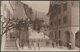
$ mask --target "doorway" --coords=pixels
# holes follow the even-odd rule
[[[70,31],[65,31],[66,39],[66,48],[67,46],[70,50],[71,48],[71,44],[70,35]]]

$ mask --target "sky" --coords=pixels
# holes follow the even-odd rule
[[[38,11],[44,12],[47,13],[49,9],[49,2],[51,1],[21,1],[26,4],[27,4],[34,9]]]

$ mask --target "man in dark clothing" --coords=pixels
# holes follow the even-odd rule
[[[67,45],[68,49],[71,49],[71,42],[68,42]]]

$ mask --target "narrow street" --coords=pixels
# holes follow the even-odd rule
[[[28,48],[28,46],[27,45],[24,45],[23,49],[22,48],[19,48],[20,51],[56,51],[57,50],[57,51],[79,51],[79,48],[75,47],[75,49],[74,50],[70,50],[66,47],[63,46],[61,48],[60,46],[56,46],[53,48],[51,44],[49,46],[42,47],[40,46],[40,49],[37,47],[37,44],[34,42],[34,46],[31,46],[31,48]],[[30,32],[29,32],[32,36],[31,37],[33,40],[35,37],[36,39],[40,38],[40,36],[38,34],[37,35],[36,34],[37,32],[35,30],[33,31],[30,30]],[[42,35],[43,38],[45,37],[43,37],[44,35]],[[36,35],[36,36],[35,35]],[[38,35],[38,36],[37,36]]]
[[[38,51],[55,51],[53,52],[58,51],[56,52],[62,51],[60,52],[72,51],[76,52],[80,50],[79,47],[80,49],[80,26],[79,21],[80,23],[79,16],[79,1],[33,1],[35,2],[31,1],[1,1],[1,7],[0,22],[1,28],[0,26],[1,31],[0,36],[1,47],[1,51],[8,51],[12,52],[17,51],[15,52],[24,51],[35,51],[33,52]]]

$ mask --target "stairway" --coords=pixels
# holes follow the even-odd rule
[[[5,43],[4,51],[18,51],[17,44],[16,46],[16,41],[14,40],[6,40],[6,45]]]

